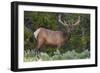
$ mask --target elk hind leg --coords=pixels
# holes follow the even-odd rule
[[[35,50],[36,55],[39,56],[40,54],[41,49],[44,43],[44,41],[42,39],[38,41],[38,44],[36,49]]]

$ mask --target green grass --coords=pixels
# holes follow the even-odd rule
[[[47,61],[60,60],[67,60],[80,59],[85,59],[90,58],[90,51],[88,50],[84,50],[83,52],[79,53],[74,50],[70,51],[65,51],[67,52],[62,53],[58,50],[56,50],[52,56],[45,52],[41,52],[38,58],[34,53],[35,53],[32,49],[31,51],[29,50],[25,51],[24,52],[24,62],[28,62],[37,61]]]

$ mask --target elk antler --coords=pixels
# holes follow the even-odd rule
[[[68,25],[64,19],[64,23],[61,19],[61,14],[59,14],[58,19],[59,22],[65,26]]]
[[[78,25],[80,22],[80,17],[79,15],[77,22],[72,25]]]

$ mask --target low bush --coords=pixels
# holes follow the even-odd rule
[[[25,51],[24,52],[24,62],[28,62],[37,61],[46,61],[59,60],[66,60],[79,59],[86,59],[90,57],[90,51],[88,50],[84,50],[84,51],[79,53],[74,50],[70,51],[65,51],[67,52],[62,53],[58,50],[56,50],[52,56],[45,52],[41,52],[38,56],[34,54],[36,53],[32,50],[27,50]]]

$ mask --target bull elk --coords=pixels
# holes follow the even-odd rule
[[[60,22],[63,26],[64,24],[64,26],[66,29],[66,31],[54,31],[49,29],[43,28],[41,27],[37,29],[34,33],[35,38],[37,41],[36,53],[37,52],[39,52],[44,45],[58,46],[56,47],[59,48],[63,45],[66,43],[64,42],[68,42],[68,40],[69,40],[71,36],[71,32],[74,30],[75,26],[79,24],[80,20],[80,15],[77,20],[74,24],[70,24],[64,20],[65,21],[62,21],[61,16],[61,14],[59,14],[58,17],[58,22]]]

